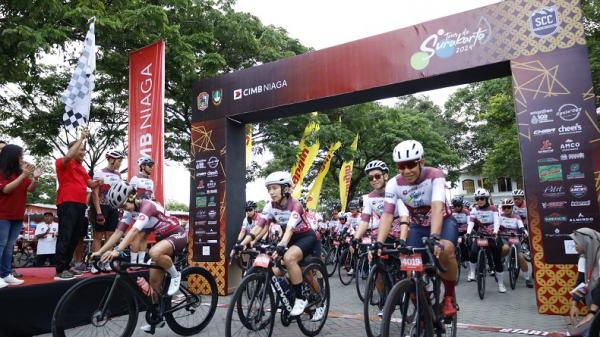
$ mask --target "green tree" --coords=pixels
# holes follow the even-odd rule
[[[160,39],[166,40],[165,142],[170,145],[165,148],[167,158],[188,163],[190,157],[191,97],[192,84],[200,79],[303,53],[307,50],[296,39],[291,39],[283,29],[264,25],[251,14],[235,12],[232,8],[233,0],[157,0],[148,2],[132,0],[114,1],[82,0],[65,2],[57,1],[18,1],[0,0],[0,31],[3,37],[0,45],[0,132],[23,140],[32,154],[41,155],[64,152],[66,143],[73,138],[60,126],[64,107],[57,99],[66,86],[78,56],[89,18],[96,16],[97,67],[95,92],[92,103],[91,122],[95,127],[86,164],[93,168],[109,146],[123,146],[127,123],[128,73],[128,53]]]
[[[189,205],[186,203],[171,199],[167,199],[166,204],[166,209],[169,211],[181,211],[188,212],[189,210]]]

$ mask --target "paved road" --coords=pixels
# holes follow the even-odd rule
[[[495,327],[547,331],[566,331],[565,318],[561,316],[543,315],[537,313],[534,291],[525,287],[524,281],[520,279],[516,289],[503,294],[498,293],[494,280],[491,276],[488,280],[488,285],[485,300],[481,301],[477,296],[475,283],[461,282],[457,288],[457,296],[459,300],[460,310],[458,315],[459,329],[457,335],[471,337],[479,336],[488,337],[497,337],[518,336],[514,333],[493,333],[482,331],[486,327]],[[330,315],[324,328],[319,336],[342,336],[346,337],[365,336],[364,325],[362,319],[362,304],[357,297],[354,284],[350,286],[342,286],[336,274],[330,281],[332,290]],[[229,303],[229,297],[223,297],[219,299],[220,305],[211,323],[200,335],[208,337],[223,337],[226,310],[225,306]],[[294,323],[285,329],[277,318],[273,336],[298,336],[302,333]],[[158,330],[155,336],[165,337],[175,335],[171,330],[166,327]],[[145,337],[150,336],[137,329],[134,336]],[[138,322],[138,327],[145,323],[142,314]]]

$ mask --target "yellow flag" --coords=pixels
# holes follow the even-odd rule
[[[347,198],[349,191],[351,181],[353,164],[353,160],[349,161],[345,161],[340,168],[339,179],[340,196],[341,210],[343,213],[346,210]],[[358,150],[357,149],[359,135],[357,134],[350,148],[354,151]]]
[[[246,165],[248,165],[250,160],[250,157],[252,149],[252,137],[253,129],[252,124],[245,124],[245,132],[246,152]]]
[[[308,194],[307,199],[307,205],[308,209],[312,210],[316,210],[322,187],[323,181],[329,170],[332,158],[336,150],[341,147],[341,143],[339,141],[331,145],[326,156],[323,161],[317,176]]]
[[[300,141],[296,164],[291,168],[292,182],[292,196],[295,198],[299,198],[301,194],[301,188],[303,179],[308,172],[317,154],[320,145],[317,140],[313,145],[309,146],[306,145],[306,140],[313,134],[318,131],[320,127],[318,123],[319,122],[311,121],[306,127],[303,135]]]

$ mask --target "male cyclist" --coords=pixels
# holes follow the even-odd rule
[[[449,317],[456,315],[457,310],[454,302],[457,265],[454,251],[458,236],[456,220],[452,217],[450,209],[446,203],[445,184],[445,175],[443,171],[437,168],[424,166],[425,162],[423,145],[414,140],[408,140],[400,143],[394,148],[393,158],[400,173],[388,182],[385,189],[384,211],[379,224],[379,231],[376,243],[371,248],[379,251],[383,245],[390,231],[395,211],[399,200],[405,204],[409,211],[411,218],[410,229],[408,235],[408,245],[415,247],[423,247],[422,237],[428,238],[435,243],[435,255],[448,271],[440,274],[445,290],[443,303],[441,311],[442,315]],[[402,228],[404,232],[409,225],[403,224]]]
[[[92,247],[92,251],[97,251],[101,246],[103,241],[107,241],[111,236],[115,230],[119,221],[119,213],[118,209],[111,207],[107,199],[109,188],[123,180],[119,171],[122,161],[127,156],[123,152],[111,149],[105,155],[107,162],[107,167],[95,172],[93,176],[93,180],[100,180],[103,182],[98,189],[94,189],[92,195],[95,214],[95,220]],[[91,267],[91,272],[95,274],[99,272],[95,267]]]
[[[348,207],[350,211],[347,215],[348,221],[349,226],[355,231],[360,223],[361,217],[359,202],[360,201],[354,200],[353,200],[349,202]]]
[[[137,198],[140,199],[145,199],[154,200],[154,183],[151,178],[153,167],[155,163],[149,156],[144,156],[138,159],[139,173],[131,178],[130,185],[136,190]],[[131,257],[131,263],[144,263],[147,249],[147,233],[143,232],[140,232],[133,242],[131,248],[130,259]]]
[[[477,232],[484,235],[497,235],[500,227],[499,220],[499,216],[497,208],[489,203],[490,194],[486,189],[480,188],[474,194],[476,206],[471,213],[471,217],[473,225],[469,224],[468,233],[470,236],[474,227],[477,226]],[[489,244],[488,249],[491,255],[494,266],[496,278],[498,282],[498,289],[500,293],[505,293],[506,289],[504,283],[503,265],[501,261],[501,249],[502,243],[496,236],[496,239],[489,239]],[[474,240],[471,245],[470,260],[468,278],[469,282],[476,280],[475,273],[477,262],[477,258],[479,247]]]
[[[501,199],[500,226],[499,234],[510,235],[521,233],[528,237],[528,232],[523,223],[520,216],[513,212],[514,201],[511,198]],[[522,255],[520,244],[517,244],[518,259],[518,263],[525,276],[526,282],[526,286],[529,288],[533,288],[533,283],[530,278],[530,274],[527,263],[523,254]],[[502,249],[502,256],[506,256],[509,252],[508,238],[504,237],[502,239],[503,244]]]
[[[513,212],[518,215],[519,215],[525,227],[527,228],[528,224],[527,213],[527,209],[525,199],[525,194],[523,190],[521,189],[517,189],[512,192],[512,195],[514,203]]]
[[[452,210],[452,214],[456,221],[458,225],[458,234],[462,239],[462,243],[458,246],[461,250],[461,256],[463,260],[457,262],[461,263],[467,259],[468,255],[468,249],[466,239],[465,237],[467,233],[469,223],[471,222],[470,215],[470,211],[464,207],[464,203],[463,196],[456,196],[451,199]]]
[[[288,271],[292,291],[295,297],[294,306],[289,316],[297,316],[303,313],[308,303],[302,292],[302,272],[299,262],[312,253],[317,244],[317,237],[305,218],[305,212],[301,204],[298,200],[291,197],[291,189],[292,181],[289,172],[278,171],[269,174],[264,182],[272,201],[264,207],[261,218],[251,233],[256,236],[270,221],[276,220],[282,227],[284,233],[277,247],[274,257],[283,256],[283,261]],[[249,234],[240,244],[245,246],[251,239]]]
[[[260,217],[260,213],[256,212],[256,203],[250,200],[245,203],[245,209],[246,217],[244,217],[240,231],[236,243],[237,244],[241,243],[248,234],[252,239],[249,245],[253,246],[259,240],[262,233],[257,236],[251,233],[252,229],[254,228]],[[235,246],[230,255],[233,256],[235,252]]]

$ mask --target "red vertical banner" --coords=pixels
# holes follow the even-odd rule
[[[163,39],[131,53],[129,59],[129,103],[128,154],[128,172],[129,180],[140,172],[137,162],[140,157],[147,156],[151,157],[155,162],[154,170],[151,178],[154,182],[154,193],[156,200],[164,205],[163,182],[164,128],[164,106],[165,68],[165,49]]]

